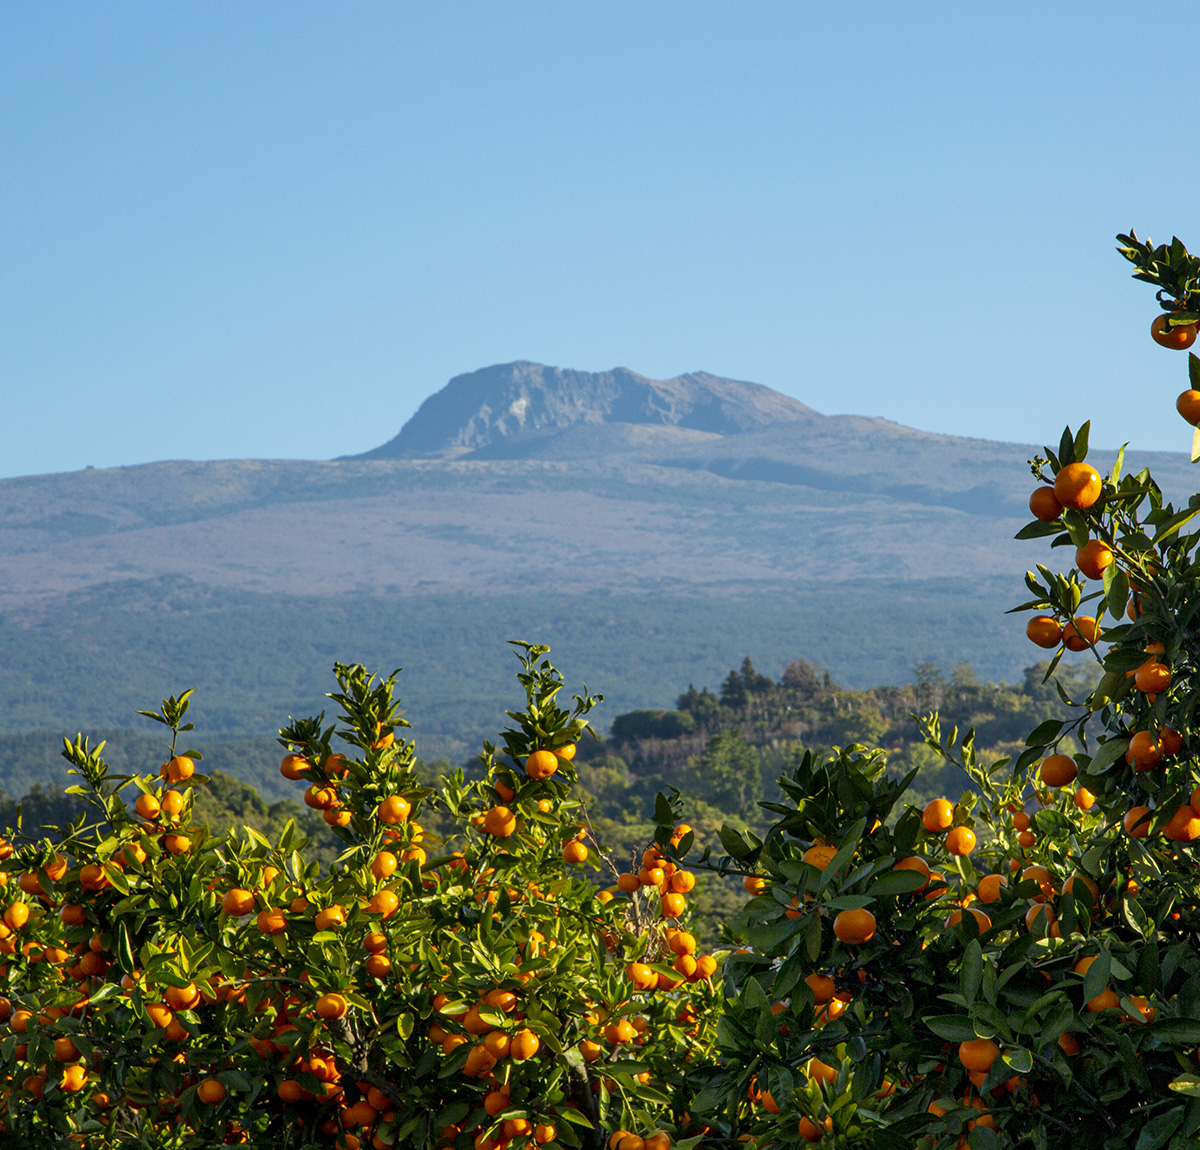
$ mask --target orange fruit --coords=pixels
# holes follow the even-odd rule
[[[922,822],[926,830],[931,833],[941,833],[952,827],[954,807],[949,801],[943,798],[937,798],[928,803],[922,814]]]
[[[144,819],[151,820],[157,818],[161,808],[158,800],[155,796],[148,794],[141,794],[135,804],[135,812]]]
[[[1104,570],[1114,562],[1114,555],[1109,546],[1101,540],[1089,540],[1084,547],[1076,549],[1076,565],[1082,574],[1088,578],[1094,580],[1102,579]]]
[[[874,936],[876,929],[876,921],[872,913],[865,909],[852,909],[839,912],[834,921],[833,928],[835,936],[841,941],[850,945],[859,945],[867,942]]]
[[[1164,313],[1156,316],[1152,322],[1151,329],[1152,339],[1159,345],[1172,350],[1185,350],[1193,345],[1197,337],[1197,328],[1195,324],[1185,324],[1169,325],[1169,316]]]
[[[1127,754],[1127,758],[1137,771],[1149,770],[1161,762],[1163,755],[1157,736],[1149,731],[1138,731],[1131,737]]]
[[[948,832],[946,839],[946,848],[950,854],[960,856],[969,855],[975,848],[977,841],[975,833],[967,826],[956,826]]]
[[[82,1065],[77,1064],[64,1068],[60,1084],[63,1092],[78,1092],[86,1085],[88,1078],[87,1069]]]
[[[753,895],[759,895],[767,889],[768,883],[766,878],[759,876],[748,875],[743,878],[743,886],[746,891]]]
[[[987,874],[980,879],[977,888],[978,899],[985,904],[991,904],[999,899],[1001,887],[1007,885],[1007,878],[1000,874]]]
[[[318,997],[314,1008],[318,1017],[327,1020],[344,1018],[348,1010],[348,1003],[343,995],[336,993],[328,993]]]
[[[193,982],[184,987],[168,987],[163,995],[167,1004],[176,1010],[182,1010],[193,1009],[200,1001],[200,992]]]
[[[28,921],[30,914],[30,908],[28,904],[22,901],[16,901],[9,905],[3,916],[4,922],[13,930],[20,930]]]
[[[616,885],[618,889],[626,893],[631,893],[635,892],[640,888],[641,884],[640,880],[637,875],[630,872],[619,874]]]
[[[1067,649],[1076,652],[1086,650],[1090,645],[1094,645],[1100,637],[1100,630],[1094,618],[1087,616],[1077,616],[1073,622],[1068,622],[1063,629],[1063,642]]]
[[[398,867],[398,860],[396,855],[389,851],[381,851],[375,856],[370,866],[371,873],[377,880],[383,880],[392,876]]]
[[[396,892],[390,889],[384,889],[375,893],[365,906],[368,913],[379,914],[386,919],[391,917],[397,910],[399,905],[399,898]]]
[[[547,779],[558,770],[558,758],[552,750],[536,750],[526,759],[525,768],[527,776],[533,779]]]
[[[1056,917],[1048,904],[1039,902],[1031,906],[1026,913],[1025,922],[1027,929],[1031,932],[1049,932],[1049,927],[1056,921]]]
[[[170,782],[175,783],[191,778],[195,771],[195,765],[193,760],[186,756],[177,756],[168,762],[166,777]]]
[[[314,920],[315,928],[320,931],[335,929],[345,925],[346,917],[344,908],[339,904],[332,904],[331,906],[318,912]]]
[[[276,1091],[278,1098],[286,1103],[294,1103],[300,1101],[303,1096],[303,1089],[297,1080],[287,1079],[280,1082]]]
[[[1086,875],[1075,873],[1066,880],[1063,885],[1063,892],[1075,894],[1075,889],[1077,884],[1088,891],[1093,909],[1099,907],[1099,889],[1096,883]]]
[[[382,800],[377,809],[377,816],[382,823],[393,825],[400,824],[406,820],[411,812],[411,804],[400,795],[393,795]]]
[[[262,933],[272,935],[286,930],[287,924],[286,919],[282,911],[269,908],[262,911],[257,915],[256,922],[257,929]]]
[[[211,1105],[218,1105],[226,1096],[226,1088],[218,1079],[208,1078],[201,1082],[197,1090],[197,1095],[202,1102]]]
[[[1185,804],[1178,807],[1175,813],[1163,828],[1163,834],[1168,840],[1176,842],[1192,842],[1200,837],[1200,818],[1190,805]]]
[[[233,888],[222,897],[222,908],[224,912],[232,917],[241,917],[252,912],[254,905],[254,894],[246,889]]]
[[[486,833],[495,837],[509,837],[516,831],[516,816],[507,806],[494,806],[487,811],[484,818],[483,828]]]
[[[1126,832],[1133,838],[1144,839],[1148,836],[1151,819],[1151,813],[1148,807],[1139,805],[1129,809],[1122,820],[1122,824]]]
[[[805,982],[813,992],[816,1004],[820,1005],[830,1001],[835,993],[836,985],[833,979],[824,975],[813,973],[806,977]]]
[[[1085,811],[1090,810],[1095,804],[1096,800],[1095,795],[1083,787],[1079,787],[1075,792],[1073,800],[1074,805],[1080,810]]]
[[[1112,988],[1107,988],[1086,1003],[1086,1009],[1090,1012],[1097,1013],[1117,1007],[1119,1003],[1119,995]]]
[[[958,1053],[959,1061],[967,1070],[985,1072],[989,1071],[1001,1052],[999,1046],[993,1041],[986,1039],[972,1039],[960,1043]]]
[[[1050,899],[1056,894],[1052,877],[1047,868],[1039,864],[1034,864],[1024,868],[1021,875],[1021,881],[1032,881],[1038,885],[1043,899]]]
[[[1170,727],[1164,726],[1159,729],[1159,742],[1164,756],[1168,757],[1176,755],[1183,748],[1183,739],[1181,735]]]
[[[1050,649],[1058,646],[1062,640],[1063,628],[1052,616],[1040,615],[1030,619],[1026,626],[1026,636],[1036,645],[1045,649]]]
[[[669,918],[676,918],[683,914],[686,908],[686,899],[683,894],[675,892],[669,892],[662,895],[660,899],[660,909],[663,916]]]
[[[164,792],[160,800],[161,812],[171,817],[175,817],[182,812],[184,804],[184,795],[180,792],[172,789]]]
[[[831,1084],[836,1081],[838,1070],[813,1056],[804,1063],[803,1068],[808,1077],[824,1083]]]
[[[1136,688],[1143,693],[1152,694],[1164,693],[1169,689],[1172,679],[1171,671],[1167,666],[1159,662],[1152,660],[1139,667],[1135,673],[1134,680]]]
[[[167,853],[176,855],[186,853],[190,850],[191,840],[188,835],[176,834],[168,834],[163,836],[162,840],[162,844]]]
[[[632,962],[625,969],[626,978],[642,991],[654,988],[657,983],[657,976],[646,963]]]
[[[569,864],[578,864],[584,862],[588,857],[588,848],[582,843],[576,840],[571,840],[564,845],[562,852],[562,859]]]
[[[280,773],[286,778],[293,781],[297,781],[304,777],[303,772],[311,769],[311,765],[301,756],[294,754],[288,754],[283,757],[280,766]]]
[[[973,916],[977,924],[979,933],[982,934],[992,927],[991,919],[987,914],[974,907],[968,907],[965,911]],[[955,910],[947,917],[945,925],[948,929],[957,926],[962,920],[963,910]]]
[[[372,954],[366,961],[364,966],[368,974],[374,978],[383,979],[390,973],[392,966],[390,959],[384,954]]]
[[[1053,490],[1056,498],[1064,508],[1082,510],[1094,505],[1102,493],[1102,480],[1096,469],[1085,463],[1069,463],[1060,469],[1055,479]]]
[[[826,1117],[823,1126],[819,1126],[806,1116],[799,1119],[798,1128],[799,1135],[807,1141],[814,1142],[820,1141],[828,1131],[832,1131],[832,1118]]]
[[[1184,420],[1193,426],[1200,425],[1200,391],[1190,389],[1183,392],[1177,397],[1176,404],[1177,411]]]
[[[174,1012],[164,1003],[152,1003],[146,1005],[145,1009],[147,1016],[156,1028],[167,1028],[174,1019]]]
[[[511,1055],[514,1061],[523,1061],[533,1057],[537,1054],[540,1048],[540,1039],[537,1034],[527,1028],[522,1028],[513,1037],[511,1047]]]
[[[674,892],[684,894],[691,892],[695,887],[696,883],[696,879],[693,873],[685,871],[679,871],[670,877],[669,883],[670,889]]]
[[[1047,757],[1041,764],[1039,774],[1042,782],[1051,787],[1059,788],[1074,782],[1078,773],[1076,764],[1072,758],[1066,755],[1057,754]]]
[[[1063,508],[1055,494],[1054,488],[1049,486],[1042,486],[1035,489],[1031,494],[1029,500],[1029,508],[1031,512],[1039,521],[1052,521],[1060,517]]]
[[[928,885],[931,872],[930,868],[926,862],[918,856],[908,856],[895,863],[893,870],[911,870],[923,876],[925,881],[915,891],[924,890]]]
[[[824,871],[836,853],[836,848],[822,844],[812,846],[806,850],[802,856],[802,861],[812,866],[819,871]]]
[[[668,945],[671,951],[677,955],[689,955],[695,952],[697,944],[695,937],[688,932],[678,930],[668,935]]]

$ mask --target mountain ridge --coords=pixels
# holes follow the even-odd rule
[[[693,372],[658,381],[619,366],[606,372],[587,372],[522,360],[490,366],[454,377],[440,390],[427,398],[394,438],[367,452],[340,458],[347,460],[423,458],[455,458],[471,455],[500,441],[536,440],[577,424],[661,425],[717,434],[729,434],[774,423],[822,418],[815,410],[764,385],[721,377],[705,372]]]

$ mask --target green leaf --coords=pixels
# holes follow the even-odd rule
[[[1169,1084],[1169,1088],[1175,1092],[1193,1097],[1200,1097],[1200,1076],[1193,1074],[1181,1074]]]
[[[1086,1002],[1095,998],[1107,987],[1111,973],[1111,958],[1107,950],[1102,949],[1088,968],[1083,980],[1083,997]]]
[[[1031,1072],[1033,1067],[1033,1057],[1031,1052],[1023,1047],[1010,1047],[1003,1052],[1003,1062],[1017,1074],[1027,1074]]]
[[[1025,741],[1027,747],[1040,747],[1048,745],[1058,736],[1065,724],[1059,720],[1045,720],[1036,727],[1027,737]]]
[[[1180,1106],[1150,1120],[1142,1129],[1134,1150],[1158,1150],[1168,1142],[1182,1123],[1184,1116],[1184,1108]]]
[[[927,881],[924,876],[916,871],[903,869],[889,871],[875,880],[868,889],[867,894],[873,898],[902,895],[915,892]]]
[[[1154,1039],[1161,1042],[1189,1046],[1200,1043],[1200,1020],[1185,1018],[1167,1018],[1151,1023],[1147,1028],[1149,1035]]]
[[[1048,522],[1038,520],[1028,524],[1017,532],[1014,537],[1017,540],[1025,540],[1039,538],[1059,533],[1061,527],[1058,520]]]
[[[1200,390],[1200,360],[1195,353],[1189,352],[1188,361],[1188,365],[1190,385],[1192,390]]]
[[[965,950],[960,970],[960,992],[968,1005],[972,1004],[977,996],[982,976],[983,963],[982,946],[977,938],[970,940]]]
[[[975,1029],[969,1017],[960,1014],[925,1017],[922,1021],[929,1029],[939,1037],[952,1042],[961,1042],[970,1040],[976,1037]]]
[[[1099,774],[1123,757],[1129,746],[1129,738],[1112,738],[1100,744],[1087,769],[1090,774]]]
[[[1114,563],[1103,570],[1103,584],[1107,609],[1114,618],[1119,620],[1124,616],[1127,606],[1129,591],[1128,575]]]
[[[978,1126],[968,1135],[968,1145],[971,1150],[998,1150],[999,1142],[996,1133],[991,1128],[984,1126]]]
[[[1086,421],[1079,429],[1075,436],[1072,457],[1072,462],[1084,462],[1087,456],[1090,430],[1090,421]]]

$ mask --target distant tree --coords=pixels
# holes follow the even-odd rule
[[[693,716],[698,724],[703,727],[711,725],[716,718],[720,709],[719,699],[706,687],[697,692],[693,684],[689,684],[688,691],[679,696],[676,705],[679,710],[687,712]]]
[[[919,709],[927,711],[940,707],[942,693],[946,685],[945,674],[935,662],[918,662],[914,669],[914,691]]]
[[[673,739],[696,730],[696,721],[692,714],[685,710],[666,711],[662,710],[635,710],[616,717],[612,723],[611,738],[616,744],[647,738]]]
[[[952,686],[959,689],[980,687],[980,682],[972,664],[966,661],[962,661],[955,664],[950,670],[950,681]]]
[[[815,697],[827,688],[828,676],[826,671],[824,681],[819,667],[803,658],[789,662],[780,681],[782,687],[806,697]]]
[[[763,797],[761,762],[758,752],[746,742],[739,730],[726,730],[714,734],[701,756],[689,756],[685,779],[687,792],[722,810],[743,813],[752,812],[755,803]]]

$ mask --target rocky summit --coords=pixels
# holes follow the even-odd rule
[[[394,438],[374,450],[348,458],[364,459],[459,458],[513,458],[528,455],[545,441],[574,426],[612,424],[660,426],[721,435],[820,418],[819,414],[799,402],[762,385],[696,372],[658,381],[621,367],[604,372],[588,372],[517,361],[456,376],[443,388],[428,398]]]

